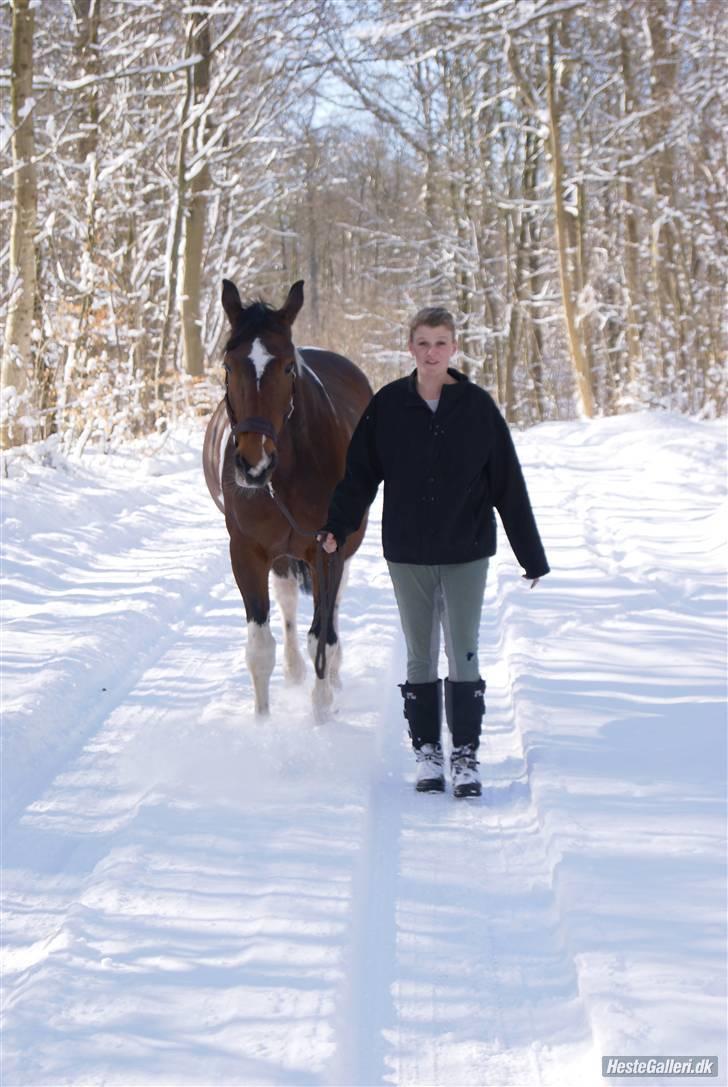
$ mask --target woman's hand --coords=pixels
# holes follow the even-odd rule
[[[338,548],[338,544],[333,534],[329,533],[324,537],[323,531],[317,535],[317,541],[321,543],[324,550],[329,554],[335,553]]]

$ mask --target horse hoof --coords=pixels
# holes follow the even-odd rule
[[[313,714],[314,724],[318,726],[325,725],[331,722],[334,715],[334,711],[332,705],[318,705],[314,703],[313,708]]]
[[[297,685],[303,682],[306,677],[306,667],[303,658],[301,657],[286,665],[284,676],[286,681],[289,685]]]
[[[318,723],[323,723],[330,719],[332,714],[333,696],[330,689],[322,688],[317,685],[312,693],[312,703],[314,719]]]

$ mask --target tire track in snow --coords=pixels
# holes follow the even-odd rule
[[[504,649],[512,672],[516,714],[563,939],[576,968],[581,999],[595,1041],[591,1075],[603,1052],[679,1051],[711,1031],[689,999],[670,1001],[670,992],[704,991],[711,981],[691,978],[702,946],[689,929],[681,952],[666,935],[663,899],[668,887],[669,915],[683,920],[695,908],[690,894],[671,890],[700,880],[701,867],[718,869],[713,843],[695,832],[690,796],[694,788],[703,799],[699,815],[710,812],[710,780],[701,769],[700,744],[694,751],[685,734],[680,702],[692,706],[695,736],[708,750],[722,727],[710,718],[713,698],[717,699],[715,641],[721,580],[711,546],[716,538],[717,496],[712,476],[701,475],[701,459],[710,460],[717,439],[708,431],[685,419],[659,458],[643,459],[650,446],[639,433],[640,419],[633,422],[636,434],[603,435],[614,419],[593,429],[594,447],[577,428],[562,427],[561,442],[567,447],[575,437],[585,488],[573,487],[573,467],[564,476],[535,466],[536,492],[550,496],[539,517],[554,571],[528,602],[529,621],[509,624]],[[683,751],[687,789],[676,786],[673,766],[665,782],[660,746]],[[676,524],[676,479],[694,477],[696,482]],[[702,1052],[719,1048],[706,1042]]]
[[[388,679],[386,700],[376,725],[368,788],[364,801],[363,824],[352,884],[348,944],[344,959],[345,982],[338,997],[336,1052],[325,1081],[332,1087],[369,1087],[382,1081],[388,1046],[385,1035],[394,1020],[393,987],[396,981],[397,936],[396,927],[396,890],[399,859],[397,845],[401,831],[400,782],[398,770],[401,759],[397,715],[401,710],[393,669]]]
[[[478,1085],[485,1083],[530,1085],[592,1082],[585,1066],[592,1049],[591,1033],[578,988],[578,975],[562,932],[543,832],[533,805],[527,766],[511,696],[511,678],[502,625],[502,613],[510,607],[506,591],[497,584],[497,604],[484,615],[482,653],[488,680],[488,711],[481,750],[485,784],[483,800],[458,802],[450,795],[417,795],[411,785],[412,757],[404,733],[397,682],[404,676],[403,648],[398,640],[377,725],[376,748],[355,877],[345,985],[340,996],[336,1055],[326,1079],[328,1084],[369,1087],[380,1083]]]
[[[28,811],[6,849],[9,938],[17,946],[16,968],[7,979],[5,1071],[31,1085],[87,1078],[90,1082],[317,1083],[316,1065],[331,1044],[326,1036],[338,968],[336,950],[348,901],[346,889],[356,809],[332,783],[330,805],[321,797],[318,770],[360,760],[360,742],[312,730],[309,703],[275,685],[278,705],[297,706],[292,726],[273,716],[264,728],[250,721],[248,679],[233,659],[241,654],[229,621],[240,610],[236,590],[215,584],[190,625],[158,656],[77,757]],[[83,1022],[94,1022],[94,1034],[83,1032]]]
[[[162,460],[158,476],[149,476],[122,461],[123,470],[114,474],[112,482],[81,465],[31,475],[34,503],[27,529],[15,514],[27,515],[22,491],[17,488],[6,499],[4,572],[14,585],[5,602],[8,622],[3,663],[13,678],[14,701],[4,707],[3,816],[8,828],[21,810],[45,789],[55,773],[79,750],[152,662],[159,659],[191,618],[197,599],[222,577],[227,563],[223,522],[206,494],[196,453],[185,450],[174,470]]]
[[[512,562],[501,552],[493,564],[492,602],[486,598],[485,629],[489,632],[482,645],[487,657],[492,654],[501,677],[510,746],[505,763],[515,771],[523,827],[529,831],[521,840],[529,848],[539,875],[536,885],[549,918],[555,957],[571,988],[571,1016],[577,1039],[572,1053],[563,1052],[555,1059],[547,1043],[531,1049],[535,1081],[558,1084],[568,1087],[602,1083],[597,1023],[580,970],[578,950],[570,932],[570,920],[559,878],[560,855],[532,779],[538,756],[527,733],[527,723],[521,703],[522,680],[531,655],[538,657],[538,638],[553,639],[579,622],[571,615],[566,621],[558,620],[556,630],[539,620],[543,601],[559,587],[558,556],[566,539],[570,548],[582,525],[579,516],[574,520],[572,504],[582,505],[581,493],[569,485],[564,495],[553,494],[553,485],[549,489],[549,509],[538,516],[545,540],[554,542],[551,549],[556,570],[533,592],[517,576]],[[524,860],[525,848],[509,861],[514,874]],[[589,533],[584,531],[579,554],[590,554]],[[492,745],[492,733],[485,729],[486,752]],[[527,631],[527,651],[523,653],[523,630]],[[552,707],[544,706],[545,716]],[[541,471],[555,467],[547,464]]]
[[[199,600],[221,581],[225,562],[217,555],[211,555],[202,569],[189,576],[182,606],[169,611],[169,623],[156,618],[144,630],[145,645],[119,639],[118,647],[127,653],[113,658],[113,669],[109,663],[108,674],[99,679],[97,672],[88,682],[86,693],[81,695],[81,702],[88,708],[75,715],[68,739],[63,746],[49,752],[34,750],[34,770],[31,776],[18,774],[15,780],[20,783],[11,790],[5,782],[3,834],[8,834],[25,807],[41,796],[66,762],[73,760],[118,705],[125,700],[143,674],[160,661],[181,636],[185,626],[199,609]]]

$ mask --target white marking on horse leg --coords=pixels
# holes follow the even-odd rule
[[[337,661],[340,654],[340,646],[338,641],[332,646],[326,645],[326,657],[325,674],[323,680],[316,676],[312,694],[313,709],[316,720],[323,721],[328,717],[328,712],[333,702],[333,691],[331,679],[333,669],[335,673],[338,669]],[[311,658],[315,663],[317,648],[317,637],[309,632],[308,639],[308,647]]]
[[[248,632],[246,652],[246,658],[253,682],[255,697],[255,712],[259,715],[267,715],[269,711],[269,681],[275,662],[276,645],[268,621],[261,625],[253,621],[248,623]]]
[[[296,624],[299,589],[296,574],[290,574],[285,577],[279,577],[273,570],[272,580],[274,594],[283,617],[284,640],[285,676],[288,681],[294,683],[299,683],[304,679],[306,670],[305,661],[299,649]]]

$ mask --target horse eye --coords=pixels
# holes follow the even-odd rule
[[[231,368],[230,364],[226,361],[223,361],[222,365],[224,370],[228,373],[231,373]]]
[[[295,367],[295,362],[291,362],[286,365],[285,369],[285,373],[290,375],[293,371]]]

